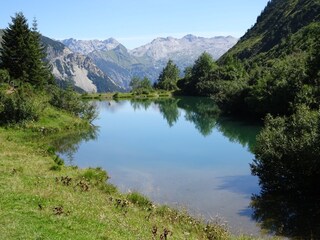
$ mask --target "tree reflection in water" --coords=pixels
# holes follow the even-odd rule
[[[97,126],[91,126],[85,130],[77,131],[66,134],[60,134],[56,136],[52,136],[52,141],[51,139],[50,144],[57,152],[58,153],[67,156],[70,165],[71,164],[72,164],[73,159],[73,155],[77,152],[80,143],[84,141],[88,141],[96,139],[98,135],[99,129]]]

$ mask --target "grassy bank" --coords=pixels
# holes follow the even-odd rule
[[[135,93],[131,92],[123,93],[118,92],[116,93],[88,93],[82,94],[82,98],[84,99],[95,100],[114,99],[136,99],[134,98],[143,99],[147,98],[150,99],[165,98],[172,97],[173,93],[169,91],[150,91],[152,92],[147,92]]]
[[[0,207],[0,239],[251,239],[247,237],[232,237],[226,229],[218,224],[207,225],[200,221],[190,217],[186,213],[174,210],[164,206],[156,206],[146,198],[137,193],[125,194],[119,193],[115,187],[107,183],[108,176],[102,169],[80,169],[76,167],[66,166],[55,154],[50,146],[53,139],[59,141],[59,138],[90,127],[87,123],[64,112],[58,111],[53,108],[46,108],[38,122],[30,122],[5,128],[0,128]]]

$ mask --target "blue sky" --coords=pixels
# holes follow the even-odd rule
[[[55,39],[63,39],[72,37],[78,39],[106,39],[110,37],[114,37],[130,49],[144,44],[157,37],[181,37],[187,34],[192,34],[205,37],[212,37],[220,35],[231,35],[237,37],[241,37],[255,22],[257,17],[267,4],[268,0],[89,0],[56,0],[52,1],[36,0],[5,0],[1,3],[0,16],[0,28],[6,28],[12,17],[17,12],[22,11],[31,23],[34,16],[38,21],[39,29],[42,34]]]

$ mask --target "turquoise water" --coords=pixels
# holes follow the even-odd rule
[[[99,109],[99,117],[94,123],[99,129],[94,140],[86,139],[81,142],[71,151],[63,153],[64,158],[69,160],[71,164],[83,167],[103,167],[111,177],[110,182],[116,185],[122,192],[137,191],[146,195],[155,202],[188,209],[190,213],[208,220],[219,218],[222,222],[226,221],[234,233],[258,234],[259,229],[251,218],[250,199],[252,195],[259,192],[258,181],[256,177],[251,176],[249,164],[254,157],[250,150],[255,142],[255,137],[259,130],[259,126],[218,117],[218,112],[216,107],[210,99],[196,98],[181,98],[177,99],[152,101],[110,101],[96,102]]]

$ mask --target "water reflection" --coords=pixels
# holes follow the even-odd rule
[[[90,127],[84,130],[77,131],[69,133],[66,135],[61,134],[57,136],[54,136],[52,140],[50,141],[50,145],[60,154],[67,156],[67,158],[69,162],[69,164],[72,164],[74,155],[78,150],[80,143],[84,142],[88,142],[88,141],[97,139],[99,131],[99,127],[95,126],[90,126]]]
[[[227,221],[235,232],[257,233],[258,230],[249,215],[250,194],[258,192],[257,178],[250,175],[249,164],[253,157],[248,148],[254,141],[255,136],[259,130],[259,126],[248,126],[243,123],[220,117],[218,109],[211,99],[199,98],[182,98],[160,99],[153,101],[144,99],[128,101],[109,101],[97,103],[100,110],[99,118],[94,123],[100,126],[100,134],[96,141],[72,145],[80,148],[73,154],[78,167],[101,167],[107,170],[111,177],[110,182],[114,184],[123,192],[134,190],[141,192],[157,203],[184,206],[194,214],[199,215],[208,220],[217,215]],[[237,124],[234,128],[232,123]],[[252,140],[247,135],[252,136]]]
[[[293,164],[285,164],[285,168],[279,166],[283,163],[279,163],[278,167],[273,166],[270,172],[270,166],[265,164],[261,165],[257,165],[256,171],[258,171],[260,176],[260,182],[261,190],[260,194],[253,196],[251,204],[253,211],[253,218],[260,223],[262,228],[273,234],[287,237],[295,239],[320,239],[320,203],[319,172],[315,171],[308,171],[302,168],[297,169]]]
[[[180,109],[184,110],[185,114],[184,116],[186,120],[194,124],[195,128],[205,137],[210,135],[215,128],[231,141],[239,143],[243,146],[248,146],[251,151],[255,143],[255,136],[261,127],[258,123],[254,123],[241,121],[237,121],[233,119],[220,116],[220,110],[211,98],[187,97],[181,97],[179,98],[159,99],[155,100],[145,99],[134,99],[130,100],[131,105],[135,110],[142,109],[146,110],[151,107],[156,107],[171,128],[178,120],[181,115]]]
[[[210,135],[217,122],[218,117],[220,112],[217,106],[211,99],[207,98],[181,98],[178,104],[178,106],[186,111],[186,115],[185,116],[186,120],[191,122],[195,124],[196,129],[204,136]]]

